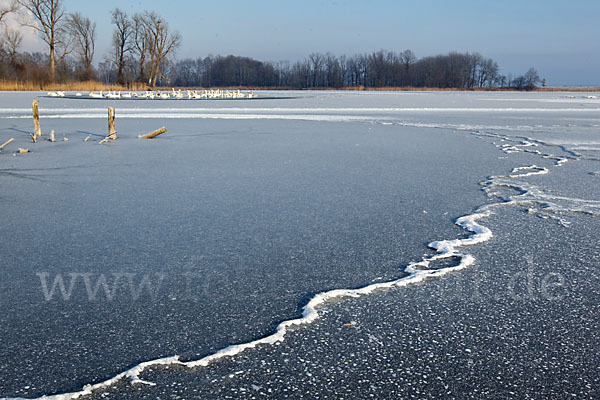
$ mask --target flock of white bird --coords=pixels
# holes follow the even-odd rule
[[[118,99],[131,99],[135,98],[142,99],[161,99],[165,100],[172,99],[228,99],[254,98],[259,97],[251,91],[243,93],[239,90],[224,90],[220,89],[214,90],[204,90],[200,91],[196,90],[175,90],[174,88],[170,91],[152,91],[148,90],[144,92],[135,92],[109,91],[89,92],[88,97],[93,98]],[[63,91],[47,92],[48,97],[65,97],[67,93]],[[75,94],[76,97],[85,97],[80,91]]]

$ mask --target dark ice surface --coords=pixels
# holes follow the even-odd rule
[[[283,343],[218,362],[206,369],[189,370],[180,367],[158,368],[142,377],[156,383],[154,387],[120,386],[106,393],[125,398],[181,398],[190,399],[321,398],[325,399],[402,398],[520,399],[579,398],[591,399],[600,397],[600,290],[598,242],[589,240],[600,234],[596,218],[579,216],[567,233],[561,226],[513,209],[503,209],[486,221],[495,228],[495,238],[474,251],[478,261],[474,268],[433,281],[330,304],[324,312],[324,317],[307,329],[295,329]],[[523,246],[523,237],[531,238],[527,246]]]
[[[534,164],[548,168],[550,173],[526,179],[550,192],[590,200],[600,200],[595,128],[600,118],[591,99],[506,97],[514,102],[504,111],[484,112],[468,109],[505,101],[496,94],[451,96],[442,93],[408,97],[401,94],[364,95],[316,92],[277,96],[258,102],[211,102],[116,103],[119,140],[99,146],[106,129],[105,111],[98,110],[112,102],[40,98],[43,133],[55,129],[58,142],[26,143],[32,122],[24,117],[34,95],[0,96],[7,109],[0,112],[0,142],[15,136],[15,145],[0,151],[0,203],[3,209],[0,230],[0,396],[32,397],[78,390],[86,384],[103,381],[140,362],[176,354],[187,360],[200,358],[232,343],[242,343],[270,333],[280,321],[298,316],[302,307],[314,293],[336,288],[350,288],[401,277],[404,266],[430,252],[425,245],[432,240],[463,237],[465,232],[453,224],[453,220],[497,199],[488,198],[479,185],[489,176],[509,174],[513,167]],[[599,397],[599,349],[598,215],[560,212],[561,223],[524,207],[499,208],[481,223],[493,229],[494,239],[468,250],[478,261],[470,269],[419,284],[328,304],[315,324],[292,331],[283,343],[259,348],[199,369],[153,367],[141,376],[157,386],[120,384],[96,395],[117,398],[390,398],[403,397],[496,398]],[[551,159],[524,152],[505,154],[498,146],[525,138],[542,141],[534,149],[573,159],[558,168]],[[49,301],[44,294],[58,277],[64,279],[66,292],[73,281],[73,292],[64,297],[58,287]],[[164,125],[169,132],[149,142],[135,137]],[[430,105],[469,108],[458,112],[423,111]],[[528,110],[502,118],[523,101]],[[33,153],[14,155],[15,146],[29,147]],[[557,107],[556,114],[536,111],[540,107]],[[575,119],[564,120],[581,103]],[[392,110],[410,106],[424,110]],[[563,132],[574,132],[567,141]]]

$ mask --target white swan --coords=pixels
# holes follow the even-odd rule
[[[115,91],[110,91],[106,94],[106,98],[113,99],[117,99],[121,98],[121,91],[118,92],[118,93]]]
[[[180,99],[181,99],[185,96],[184,95],[181,90],[182,89],[178,89],[177,92],[173,87],[172,89],[172,94],[173,98]]]

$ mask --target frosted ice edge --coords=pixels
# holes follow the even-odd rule
[[[105,381],[84,386],[82,391],[40,397],[39,399],[58,400],[76,399],[101,389],[109,387],[124,379],[129,379],[132,384],[140,384],[153,385],[153,383],[142,380],[139,375],[149,367],[160,365],[178,365],[190,368],[204,367],[219,359],[234,356],[247,350],[263,344],[273,344],[282,341],[290,328],[311,323],[318,319],[320,306],[333,299],[347,297],[358,297],[370,294],[377,290],[401,287],[420,282],[435,276],[441,276],[453,271],[463,269],[473,264],[475,260],[470,254],[462,254],[457,251],[461,247],[481,243],[488,240],[493,236],[490,229],[476,222],[490,215],[489,209],[483,211],[461,217],[456,220],[456,224],[474,234],[462,239],[436,241],[429,243],[429,247],[436,250],[436,254],[425,258],[421,261],[409,264],[403,271],[409,275],[391,281],[374,283],[357,289],[336,289],[316,294],[303,308],[302,316],[298,318],[284,321],[279,324],[274,333],[256,340],[240,344],[230,345],[214,353],[197,360],[182,362],[177,355],[143,362]],[[414,267],[421,266],[426,266],[432,261],[445,259],[457,256],[460,260],[459,265],[432,270],[422,270]]]

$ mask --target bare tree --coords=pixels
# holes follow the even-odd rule
[[[20,31],[14,30],[10,30],[6,29],[2,45],[5,47],[7,52],[10,59],[11,65],[14,67],[16,64],[16,58],[18,49],[22,43],[23,37]]]
[[[400,61],[404,67],[404,78],[402,84],[406,86],[410,85],[412,82],[412,65],[416,63],[417,58],[413,51],[409,49],[407,49],[400,53]]]
[[[312,70],[312,82],[311,87],[317,87],[321,86],[322,76],[322,69],[324,65],[325,59],[323,55],[319,53],[313,53],[309,55],[309,59]]]
[[[17,0],[13,0],[8,3],[9,4],[1,5],[0,6],[0,22],[2,22],[5,17],[9,14],[18,10],[19,6],[16,1]]]
[[[126,13],[118,8],[116,8],[111,12],[112,22],[115,26],[113,34],[114,62],[117,67],[117,73],[116,82],[120,84],[125,83],[124,73],[127,54],[131,52],[132,48],[130,37],[131,38],[134,31],[134,27],[132,22],[128,17]]]
[[[371,87],[382,87],[386,85],[387,66],[388,66],[385,58],[385,54],[383,50],[379,50],[381,51],[374,52],[368,56],[368,64],[369,72],[366,84]]]
[[[531,90],[532,90],[537,87],[537,85],[541,80],[538,73],[536,69],[532,67],[525,73],[524,78],[523,76],[526,89]]]
[[[89,18],[85,17],[79,13],[75,13],[67,15],[67,24],[68,30],[75,44],[74,50],[78,54],[84,69],[84,73],[83,78],[86,80],[91,80],[94,76],[92,64],[95,50],[96,28],[96,22],[92,23]]]
[[[327,87],[332,87],[339,88],[343,86],[343,72],[341,64],[338,58],[330,53],[325,54],[325,66],[327,82]]]
[[[468,82],[466,86],[468,88],[474,88],[477,84],[477,75],[483,61],[483,56],[476,52],[474,53],[466,53],[467,62],[469,71],[469,77]]]
[[[13,12],[17,11],[19,7],[15,0],[11,0],[8,4],[4,4],[0,5],[0,24],[4,25],[4,20],[6,16]],[[0,37],[0,54],[4,50],[4,46],[8,46],[10,51],[9,35],[11,34],[7,29]],[[14,65],[14,52],[11,58]],[[19,42],[19,46],[22,39],[22,36]]]
[[[54,83],[56,74],[56,66],[61,63],[64,59],[71,51],[71,44],[69,36],[63,23],[64,11],[62,4],[62,0],[17,0],[18,4],[31,13],[35,21],[24,21],[23,25],[30,27],[38,31],[42,39],[49,46],[49,65],[50,81]]]
[[[490,87],[495,83],[498,77],[499,66],[494,60],[490,59],[483,59],[480,65],[480,68],[478,74],[478,86],[481,87],[487,86]]]
[[[278,62],[277,61],[275,68],[278,74],[278,82],[277,86],[288,86],[289,84],[290,66],[290,62],[286,60],[282,60]]]
[[[144,22],[144,16],[140,14],[133,14],[133,49],[137,56],[138,62],[138,72],[137,81],[142,82],[146,81],[145,70],[146,58],[149,52],[150,46],[150,38]]]
[[[364,84],[361,80],[361,69],[358,60],[360,56],[356,55],[351,57],[346,61],[348,74],[348,86],[359,86]]]
[[[168,24],[164,19],[153,12],[145,12],[142,18],[142,20],[149,43],[149,52],[151,59],[151,69],[149,83],[153,88],[156,84],[156,80],[162,74],[161,69],[167,60],[169,55],[173,53],[179,46],[182,39],[180,34],[176,31],[170,33]]]
[[[501,75],[497,77],[497,84],[502,88],[506,87],[508,82],[508,80],[507,76],[503,75]]]

